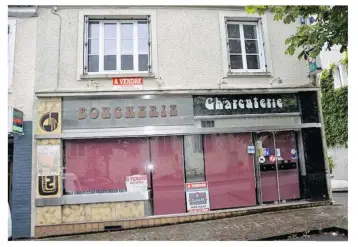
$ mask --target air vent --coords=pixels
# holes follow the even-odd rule
[[[124,229],[122,227],[122,225],[112,225],[110,226],[104,226],[104,231],[116,231]]]
[[[215,127],[214,121],[201,121],[201,127],[204,128],[211,128]]]

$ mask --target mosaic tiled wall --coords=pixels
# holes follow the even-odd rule
[[[61,111],[62,103],[61,98],[43,98],[45,99],[40,99],[37,106],[37,117],[36,134],[57,134],[61,133],[62,125],[62,120]]]
[[[133,201],[129,202],[120,202],[106,203],[84,204],[67,205],[59,206],[37,207],[37,218],[36,225],[52,225],[64,223],[87,222],[94,222],[109,221],[125,219],[144,217],[145,216],[144,201]]]
[[[37,140],[36,144],[37,156],[36,158],[37,162],[36,166],[37,170],[37,176],[36,198],[60,197],[62,194],[62,180],[61,176],[62,160],[62,156],[61,139],[44,139],[42,140]],[[44,135],[49,134],[57,134],[61,133],[61,112],[62,102],[60,96],[55,98],[44,98],[40,99],[37,106],[36,134],[40,134]],[[50,151],[57,150],[57,152],[50,152],[46,155],[46,150]],[[51,167],[46,170],[45,167]]]

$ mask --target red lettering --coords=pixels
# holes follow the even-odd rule
[[[101,117],[104,119],[109,119],[111,118],[110,107],[102,107],[102,112]]]
[[[78,119],[81,120],[85,119],[87,116],[86,112],[86,108],[82,107],[80,107],[79,110],[78,115]]]
[[[96,107],[92,107],[90,111],[90,117],[93,119],[97,119],[99,115],[99,111]]]
[[[167,106],[163,105],[160,107],[162,108],[161,113],[161,117],[166,117],[167,116],[166,107]]]
[[[125,117],[128,118],[134,118],[135,116],[135,114],[133,110],[134,107],[132,106],[127,106],[126,109]]]
[[[146,116],[145,108],[147,107],[144,106],[139,106],[138,118],[145,118]]]
[[[170,116],[177,116],[178,114],[177,105],[170,105]]]
[[[122,117],[122,111],[120,107],[116,107],[114,111],[115,118],[119,119],[120,118]]]
[[[158,108],[154,105],[150,105],[149,117],[158,117],[159,115],[159,113],[156,109]]]

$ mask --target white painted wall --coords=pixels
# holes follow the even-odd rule
[[[348,148],[343,148],[337,147],[335,148],[328,148],[327,153],[328,151],[328,156],[332,157],[335,163],[335,167],[332,171],[333,177],[333,179],[338,180],[348,180]]]
[[[115,7],[105,8],[93,7],[84,9],[59,7],[58,14],[62,16],[61,50],[59,84],[57,90],[75,91],[96,90],[88,86],[90,79],[80,79],[80,73],[82,69],[82,48],[83,18],[84,14],[125,14],[148,13],[152,14],[152,26],[154,54],[153,69],[156,78],[144,78],[143,90],[158,90],[157,81],[160,76],[164,84],[161,89],[219,89],[218,82],[227,75],[224,71],[223,60],[222,43],[220,27],[223,14],[245,15],[244,10],[216,8],[153,7],[149,8],[125,8]],[[287,87],[301,86],[308,83],[306,62],[297,60],[296,56],[285,55],[285,38],[294,33],[298,24],[286,25],[280,22],[275,22],[272,15],[264,16],[265,53],[268,59],[270,75],[233,77],[226,79],[226,84],[221,88],[254,88]],[[52,14],[50,8],[40,8],[39,12],[36,48],[36,78],[35,91],[51,91],[56,90],[59,28],[60,18]],[[111,79],[92,79],[99,84],[97,90],[106,91],[113,91]],[[269,83],[275,77],[280,77],[284,82],[279,85]]]
[[[34,96],[35,67],[36,45],[36,38],[37,22],[36,18],[16,18],[16,31],[15,40],[12,85],[11,91],[8,92],[8,104],[24,112],[24,121],[32,121],[33,104]]]

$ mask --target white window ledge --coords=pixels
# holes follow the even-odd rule
[[[118,74],[113,73],[111,74],[82,74],[80,77],[80,79],[107,79],[117,77],[136,77],[151,78],[155,78],[155,74],[151,73],[142,73]]]
[[[272,73],[270,72],[228,72],[228,77],[244,77],[257,76],[272,77]]]

